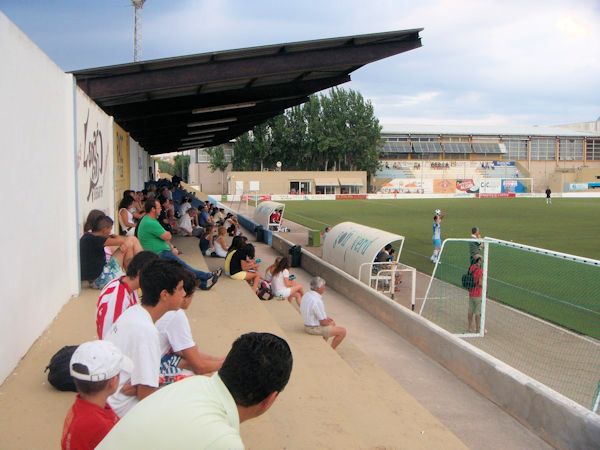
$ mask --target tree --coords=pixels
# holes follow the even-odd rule
[[[167,173],[171,175],[175,174],[174,166],[170,162],[160,159],[156,159],[158,166],[158,170],[162,173]]]
[[[233,167],[237,170],[263,170],[265,166],[270,167],[280,160],[286,169],[313,170],[365,170],[370,178],[379,167],[379,150],[382,144],[380,136],[381,129],[370,101],[366,101],[359,92],[340,88],[333,88],[327,94],[313,95],[305,104],[288,109],[283,114],[255,127],[252,131],[239,137],[234,147]]]
[[[188,182],[188,176],[190,160],[190,155],[179,154],[174,157],[174,169],[175,173],[173,174],[179,176],[186,182]]]
[[[229,163],[226,159],[223,147],[224,146],[220,145],[219,146],[207,149],[206,152],[210,157],[209,168],[213,173],[218,170],[221,172],[222,178],[221,182],[222,188],[222,195],[224,192],[224,174],[228,167]]]

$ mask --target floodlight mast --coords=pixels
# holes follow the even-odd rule
[[[142,55],[142,22],[141,18],[143,6],[146,0],[130,0],[134,8],[134,62],[139,61]]]

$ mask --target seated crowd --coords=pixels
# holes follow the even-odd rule
[[[190,197],[184,195],[173,203],[177,188],[152,186],[146,191],[125,191],[118,212],[120,234],[113,234],[113,220],[101,211],[93,210],[89,213],[80,242],[81,279],[100,291],[96,309],[96,333],[99,340],[80,344],[70,360],[69,369],[78,391],[77,399],[65,418],[61,445],[63,449],[162,448],[187,448],[192,443],[199,448],[244,448],[239,433],[239,423],[261,415],[270,407],[288,382],[292,367],[291,351],[285,340],[268,333],[249,333],[237,338],[227,356],[211,355],[202,351],[194,339],[186,312],[192,301],[196,287],[208,291],[218,280],[222,271],[206,272],[193,268],[178,256],[182,253],[171,243],[173,234],[198,237],[201,254],[224,258],[225,272],[233,279],[247,281],[258,294],[262,291],[297,304],[300,308],[307,333],[333,339],[333,349],[343,340],[346,331],[325,314],[322,296],[325,281],[317,277],[311,281],[311,290],[306,294],[300,285],[291,280],[288,258],[279,258],[267,270],[263,278],[259,273],[260,259],[256,259],[254,246],[242,235],[236,218],[206,201],[192,207]],[[153,422],[162,426],[147,426]]]

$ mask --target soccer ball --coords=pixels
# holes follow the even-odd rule
[[[440,215],[441,213],[441,209],[435,209],[434,212],[435,215]]]

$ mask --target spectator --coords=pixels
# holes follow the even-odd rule
[[[303,288],[299,284],[295,283],[289,279],[289,259],[283,256],[272,272],[271,289],[274,296],[286,298],[290,303],[294,299],[299,307],[300,306],[302,297],[304,294]]]
[[[325,290],[325,280],[318,276],[312,278],[310,282],[310,289],[302,298],[300,309],[304,322],[305,332],[309,334],[322,336],[325,341],[332,337],[332,348],[336,348],[342,342],[345,337],[347,332],[345,328],[337,326],[334,320],[326,315],[322,296]]]
[[[200,351],[193,338],[189,321],[185,312],[190,305],[196,288],[196,281],[194,275],[187,270],[184,277],[184,284],[185,296],[179,310],[166,312],[155,324],[159,332],[162,356],[161,363],[161,384],[166,384],[173,375],[182,374],[185,369],[189,370],[196,374],[206,374],[218,371],[225,358],[212,356]]]
[[[273,272],[281,260],[283,256],[277,256],[275,259],[273,264],[268,267],[265,271],[265,275],[264,278],[267,282],[271,283],[273,276]]]
[[[241,439],[239,427],[240,423],[259,416],[266,412],[286,386],[292,370],[293,358],[289,347],[285,340],[268,333],[248,333],[238,338],[234,343],[219,372],[211,377],[191,377],[162,389],[139,405],[110,432],[98,447],[99,450],[114,449],[186,448],[243,449],[244,445]]]
[[[123,355],[112,343],[105,341],[92,341],[81,344],[74,352],[69,363],[70,372],[77,390],[78,394],[64,421],[61,443],[62,450],[73,449],[84,450],[93,450],[120,419],[107,402],[108,397],[117,390],[119,383],[119,375],[120,371],[131,372],[133,368],[131,360]]]
[[[148,200],[145,204],[146,215],[140,222],[137,227],[137,231],[142,247],[157,254],[160,258],[165,259],[174,260],[180,263],[181,265],[195,274],[199,281],[201,289],[206,290],[210,289],[217,282],[222,270],[220,269],[213,272],[205,272],[195,269],[190,266],[177,256],[179,253],[175,247],[171,244],[172,235],[161,226],[157,219],[161,209],[160,202],[153,200]],[[212,284],[208,287],[208,280],[212,279]]]
[[[200,226],[205,227],[209,225],[214,225],[214,224],[211,217],[208,212],[207,207],[205,204],[199,206],[199,216],[198,220]]]
[[[133,257],[142,250],[139,241],[134,237],[125,237],[112,234],[113,220],[107,216],[94,214],[94,218],[89,225],[90,217],[86,223],[86,227],[90,226],[92,231],[84,233],[80,240],[80,258],[81,280],[89,282],[91,287],[101,289],[110,281],[122,274],[123,268],[126,270]],[[119,247],[109,258],[105,251],[105,247]]]
[[[202,233],[198,236],[200,240],[199,245],[200,250],[202,255],[210,256],[213,251],[212,246],[211,248],[212,241],[213,227],[209,225],[203,228],[199,227],[202,229]]]
[[[174,210],[172,201],[165,197],[161,203],[161,210],[157,218],[157,219],[166,231],[173,232],[177,226],[177,222],[174,216]]]
[[[479,256],[480,258],[483,247],[483,242],[477,242],[471,241],[473,242],[469,242],[470,260],[470,264],[473,265]],[[478,227],[473,227],[472,230],[471,239],[481,240],[481,235]]]
[[[115,279],[108,283],[101,292],[97,302],[96,313],[96,320],[97,334],[99,339],[103,339],[104,335],[109,332],[113,325],[124,311],[131,306],[137,304],[139,300],[136,292],[140,287],[140,276],[141,272],[146,265],[154,260],[159,259],[157,255],[148,251],[141,251],[132,260],[127,269],[126,275]]]
[[[226,258],[228,251],[228,247],[226,243],[225,238],[227,235],[226,227],[222,226],[218,226],[218,233],[216,237],[213,242],[213,245],[215,256],[222,258]]]
[[[226,275],[231,276],[230,269],[231,259],[236,251],[241,249],[245,246],[246,242],[244,236],[234,236],[231,244],[228,250],[228,253],[225,259],[224,267],[224,271]]]
[[[228,213],[225,218],[223,225],[226,227],[228,235],[231,236],[236,236],[241,233],[238,232],[239,226],[237,219],[233,214],[229,213]]]
[[[470,266],[469,271],[473,278],[473,287],[469,289],[468,321],[468,328],[471,333],[479,333],[480,329],[481,304],[482,300],[482,282],[483,278],[482,261],[482,257],[480,256],[475,258],[475,262]]]
[[[188,197],[184,197],[179,208],[179,215],[180,217],[184,217],[184,216],[188,210],[192,207],[191,203],[191,199]]]
[[[106,215],[103,211],[95,209],[94,209],[89,212],[83,227],[83,231],[84,233],[89,232],[91,232],[93,227],[94,222],[101,217],[106,216]]]
[[[133,361],[134,367],[131,373],[121,373],[119,380],[119,389],[107,400],[120,418],[122,417],[141,400],[151,394],[158,389],[159,383],[161,352],[159,333],[154,324],[168,311],[180,309],[185,293],[183,285],[185,269],[173,261],[155,260],[147,265],[141,273],[140,282],[143,294],[141,304],[137,304],[127,309],[104,337],[120,349],[122,353]],[[129,385],[135,394],[130,396]]]
[[[118,216],[121,233],[120,231],[120,235],[134,236],[136,226],[133,214],[133,209],[134,199],[130,196],[126,196],[120,201],[118,208]]]
[[[252,284],[255,293],[258,289],[260,281],[260,276],[257,271],[258,266],[255,260],[255,250],[253,244],[245,244],[242,248],[234,252],[231,257],[229,269],[231,278],[237,280],[245,280]]]
[[[197,227],[197,216],[198,210],[192,207],[187,209],[180,219],[177,230],[180,235],[187,236],[192,236],[194,233],[194,231]]]

